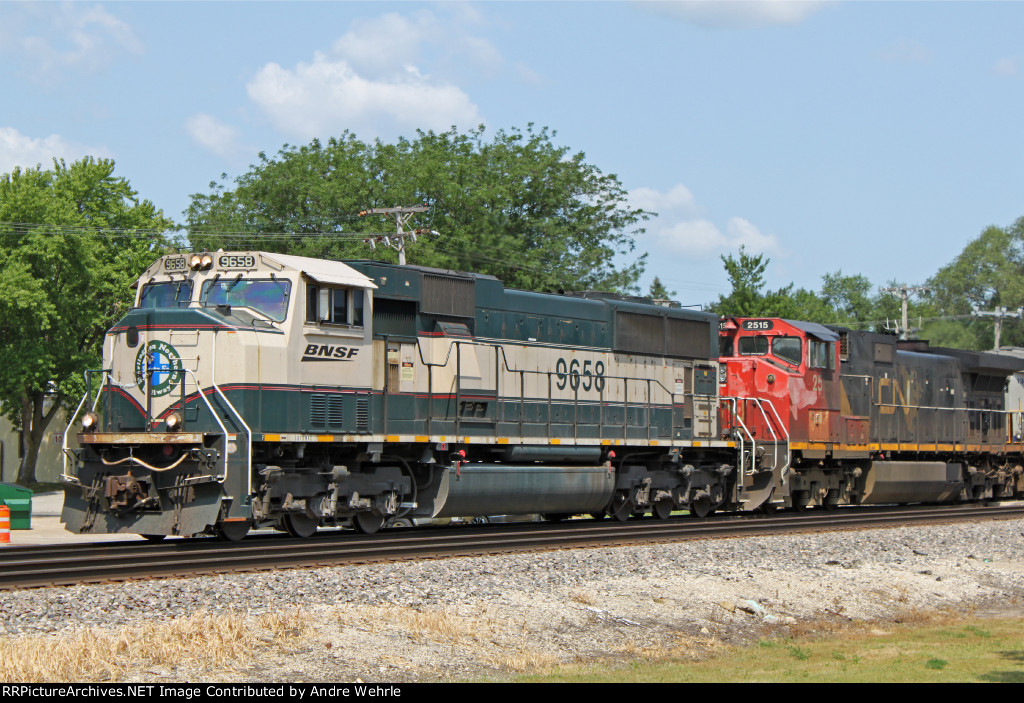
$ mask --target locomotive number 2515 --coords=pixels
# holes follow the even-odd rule
[[[587,360],[581,363],[579,359],[573,359],[568,363],[565,358],[557,358],[555,371],[556,377],[556,385],[559,390],[564,390],[567,385],[574,391],[581,388],[585,391],[593,390],[603,391],[605,384],[605,363],[600,360],[594,362]]]

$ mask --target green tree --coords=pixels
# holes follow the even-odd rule
[[[659,277],[655,277],[649,288],[648,297],[654,300],[670,300],[676,295],[675,291],[668,290],[666,286],[661,282]]]
[[[830,310],[831,321],[841,325],[862,326],[875,320],[877,295],[872,295],[872,283],[863,275],[844,276],[841,270],[822,276],[822,285],[820,297]]]
[[[992,318],[971,318],[972,308],[990,312],[1002,306],[1011,311],[1024,304],[1024,216],[1008,227],[988,226],[978,237],[971,241],[953,261],[938,271],[928,282],[932,290],[929,301],[940,318],[925,328],[932,342],[940,345],[976,349],[992,348],[994,334]],[[1024,345],[1024,321],[1010,321],[1003,323],[1001,345]]]
[[[152,260],[163,253],[164,232],[174,225],[148,201],[140,201],[125,179],[113,176],[114,161],[86,158],[70,165],[56,160],[52,169],[28,168],[0,176],[0,400],[3,412],[22,433],[22,457],[17,480],[21,484],[33,483],[41,438],[60,408],[79,399],[84,389],[83,370],[100,367],[103,333],[131,303],[131,285]]]
[[[765,291],[765,274],[770,260],[762,254],[756,255],[748,254],[741,244],[736,257],[731,254],[720,256],[732,287],[728,296],[719,296],[719,300],[711,305],[712,310],[720,316],[732,315],[746,317],[777,317],[807,319],[808,314],[817,314],[818,302],[814,294],[803,289],[793,292],[793,283],[776,291]]]
[[[635,255],[635,237],[644,231],[641,225],[652,213],[628,207],[626,193],[616,176],[605,174],[585,160],[585,155],[554,144],[555,133],[529,125],[526,130],[499,131],[488,141],[483,126],[467,133],[418,131],[415,140],[401,139],[393,144],[363,142],[350,133],[298,147],[286,145],[272,158],[260,153],[260,161],[229,185],[226,174],[204,194],[194,194],[187,215],[190,242],[195,249],[237,248],[262,249],[327,258],[375,258],[395,261],[395,253],[382,245],[370,250],[363,240],[394,231],[393,225],[378,217],[356,217],[361,210],[427,204],[430,210],[410,224],[440,234],[422,237],[407,249],[407,261],[414,264],[494,274],[511,286],[536,290],[555,289],[636,291],[646,255]]]

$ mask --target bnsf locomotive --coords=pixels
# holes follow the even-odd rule
[[[782,319],[726,318],[720,324],[722,430],[745,441],[744,459],[765,476],[772,494],[763,506],[801,509],[811,506],[834,507],[841,504],[944,502],[1010,497],[1024,492],[1021,440],[1011,427],[1020,427],[1019,408],[1006,408],[1004,391],[1010,377],[1023,368],[1021,359],[1010,356],[932,347],[921,341],[901,341],[892,336]]]
[[[78,449],[66,450],[64,519],[68,531],[88,533],[134,532],[151,538],[212,532],[236,541],[254,527],[274,526],[297,536],[309,536],[321,526],[347,526],[370,533],[400,518],[539,513],[554,519],[573,514],[608,514],[620,520],[649,511],[662,518],[681,507],[703,515],[715,509],[753,509],[772,496],[773,482],[735,462],[740,441],[719,431],[717,318],[710,314],[598,294],[556,295],[510,290],[490,276],[372,262],[334,262],[257,251],[163,256],[138,279],[135,307],[106,334],[102,368],[87,373],[90,389],[71,422],[81,421]]]

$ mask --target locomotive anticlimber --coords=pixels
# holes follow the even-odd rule
[[[738,442],[719,427],[717,320],[714,315],[610,295],[554,295],[511,290],[489,276],[373,262],[334,262],[258,251],[163,256],[139,278],[135,307],[107,333],[102,368],[88,373],[91,389],[75,416],[84,422],[78,449],[66,451],[64,523],[71,532],[128,532],[158,537],[213,532],[237,540],[254,526],[273,526],[300,537],[332,524],[372,533],[397,518],[536,513],[554,518],[576,514],[610,514],[619,519],[647,511],[664,518],[679,508],[702,514],[721,508],[755,509],[771,492],[763,490],[782,465],[737,465]]]

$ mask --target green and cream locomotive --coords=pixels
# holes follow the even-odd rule
[[[135,307],[105,336],[104,368],[87,373],[90,389],[71,422],[82,426],[77,448],[66,447],[64,523],[74,533],[138,533],[152,538],[212,532],[238,540],[254,527],[275,526],[297,536],[309,536],[321,526],[344,526],[371,533],[399,518],[538,513],[554,518],[576,514],[609,514],[621,520],[646,511],[663,518],[678,508],[705,514],[717,508],[756,509],[766,494],[736,472],[736,443],[718,438],[717,320],[714,315],[610,295],[534,293],[508,289],[491,276],[371,262],[335,262],[257,251],[163,256],[139,278]]]

